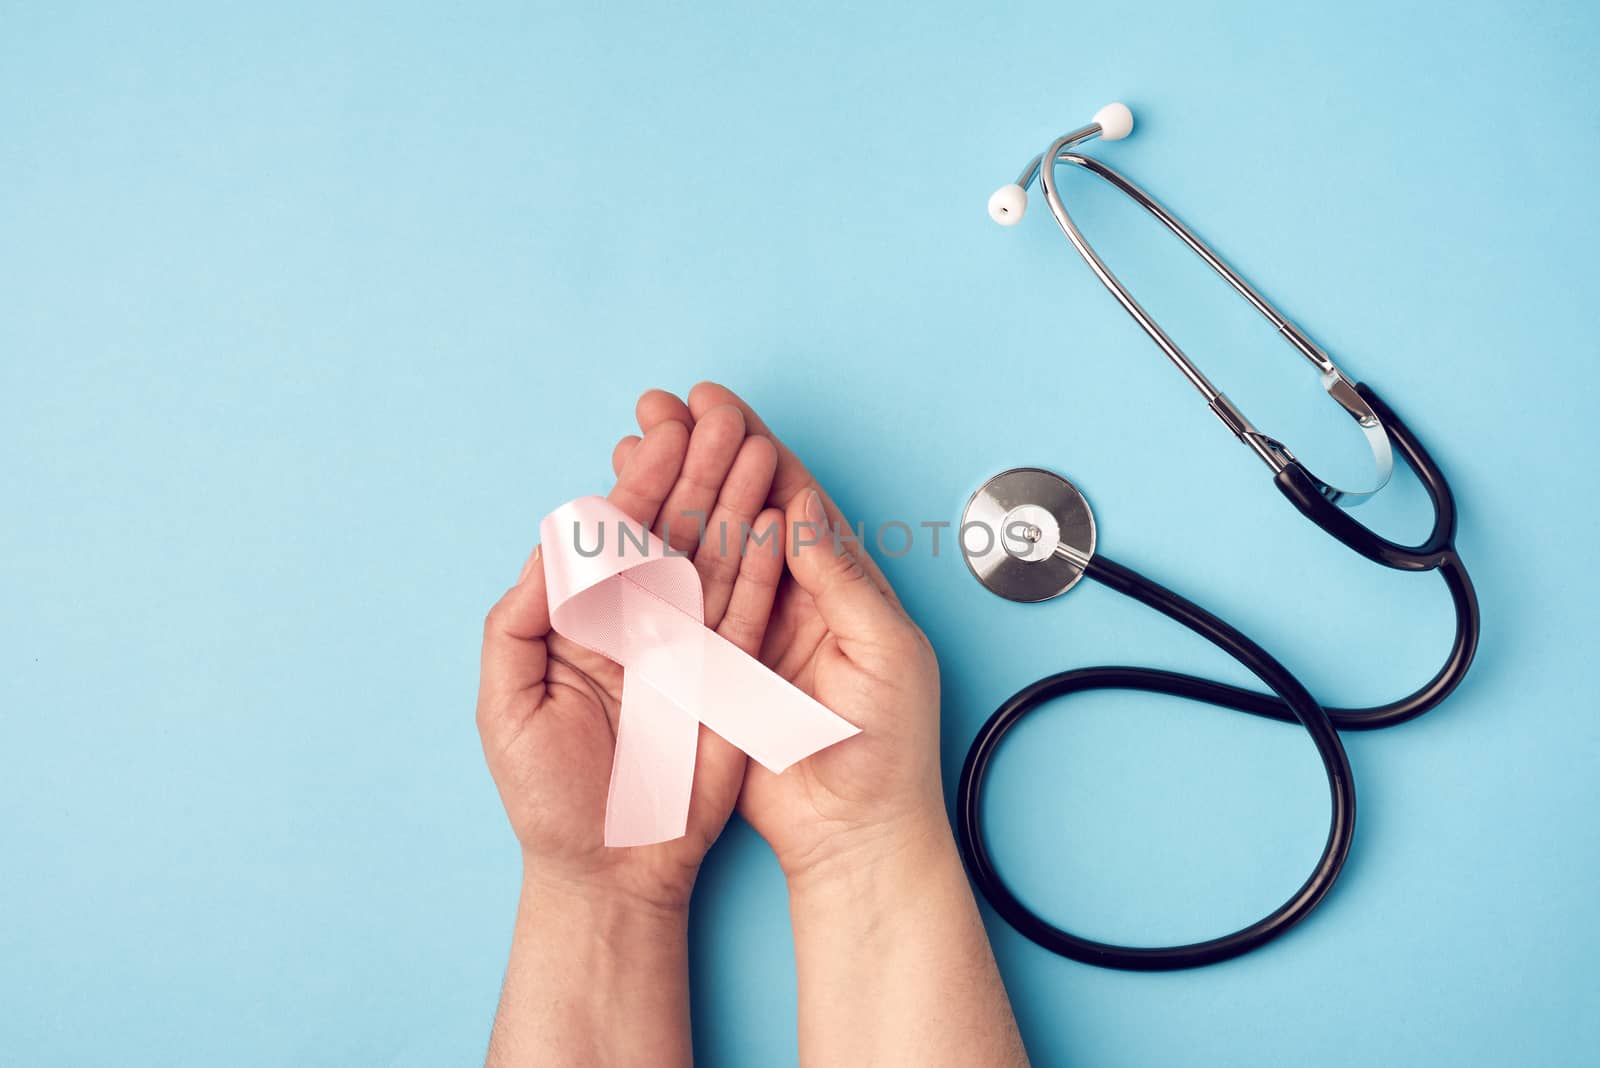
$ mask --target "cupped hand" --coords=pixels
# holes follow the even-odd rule
[[[887,581],[863,548],[849,537],[851,527],[799,459],[777,439],[746,403],[724,387],[705,382],[692,389],[686,404],[666,392],[647,394],[638,411],[643,438],[623,438],[613,456],[618,471],[626,473],[665,425],[692,423],[697,434],[706,421],[737,410],[750,432],[774,443],[777,458],[768,501],[783,512],[785,568],[760,656],[777,673],[862,730],[861,734],[813,755],[778,776],[752,763],[748,764],[738,810],[771,845],[791,882],[812,872],[866,860],[949,835],[939,768],[939,686],[937,660],[926,638],[901,607]]]
[[[651,846],[610,849],[603,845],[604,813],[622,689],[622,667],[551,631],[541,551],[535,548],[518,581],[490,611],[485,622],[477,719],[486,759],[524,854],[525,876],[596,895],[610,895],[666,907],[685,907],[701,860],[727,821],[741,789],[747,759],[728,743],[701,727],[687,835]],[[690,553],[704,585],[706,625],[754,656],[761,644],[784,563],[762,539],[783,521],[779,510],[764,507],[779,460],[773,443],[750,430],[737,405],[704,406],[694,424],[658,396],[646,395],[637,411],[648,431],[614,456],[617,480],[607,499],[632,519],[649,526],[676,551]],[[749,532],[756,550],[745,551],[740,537],[701,539],[702,530]]]

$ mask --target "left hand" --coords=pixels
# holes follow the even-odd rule
[[[491,610],[485,623],[477,720],[487,761],[523,851],[526,880],[590,897],[670,909],[685,909],[699,865],[733,810],[745,772],[746,756],[702,725],[686,836],[646,847],[608,848],[603,845],[604,813],[622,688],[621,666],[552,632],[541,555],[536,548],[517,583]],[[752,656],[760,647],[784,563],[770,548],[747,551],[737,536],[722,544],[715,531],[752,529],[759,536],[782,524],[781,512],[763,509],[777,464],[776,449],[765,437],[748,435],[742,411],[731,405],[702,413],[690,431],[688,411],[675,398],[653,393],[640,398],[638,416],[651,430],[630,442],[609,500],[631,518],[650,526],[677,551],[691,552],[704,587],[706,624]],[[702,529],[713,533],[698,545]]]

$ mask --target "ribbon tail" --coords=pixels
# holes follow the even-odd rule
[[[701,723],[776,774],[825,747],[859,733],[858,729],[766,668],[726,639],[681,613],[663,613],[652,620],[656,640],[636,651],[627,669],[642,676],[680,708],[691,710]]]
[[[610,847],[648,845],[684,836],[692,792],[700,722],[631,670],[625,670],[621,706],[605,817],[604,844]]]

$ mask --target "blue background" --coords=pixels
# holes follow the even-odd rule
[[[1040,207],[1011,232],[988,223],[983,200],[1045,142],[1113,98],[1135,109],[1135,136],[1095,150],[1157,194],[1411,422],[1453,478],[1485,618],[1480,659],[1460,693],[1423,721],[1347,740],[1363,807],[1356,846],[1340,886],[1308,924],[1258,954],[1197,973],[1124,975],[1057,960],[987,917],[1026,1040],[1040,1064],[1553,1063],[1586,1057],[1600,1039],[1595,633],[1596,211],[1599,9],[1587,4],[1196,4],[1154,0],[1137,6],[1042,4],[267,5],[0,5],[0,1062],[36,1064],[467,1064],[481,1059],[509,935],[519,863],[479,751],[472,718],[480,617],[518,571],[548,507],[610,484],[607,459],[641,389],[718,378],[742,390],[866,522],[953,519],[976,484],[1007,465],[1039,463],[1072,475],[1096,506],[1104,551],[1186,592],[1264,641],[1330,703],[1380,701],[1428,678],[1447,647],[1451,617],[1441,582],[1371,567],[1303,522],[1070,252]],[[1205,936],[1256,917],[1298,884],[1322,841],[1328,808],[1313,751],[1299,731],[1170,700],[1104,694],[1041,712],[1005,747],[987,810],[997,852],[1026,898],[1084,934],[1149,942]],[[948,786],[978,725],[1005,695],[1047,670],[1130,661],[1241,677],[1198,639],[1098,587],[1031,609],[999,602],[926,544],[885,567],[942,655]],[[1157,226],[1085,175],[1062,178],[1083,227],[1174,336],[1255,421],[1330,476],[1361,477],[1363,449],[1300,359]],[[781,875],[761,840],[736,821],[707,863],[693,919],[696,1045],[705,1064],[785,1063],[794,1057],[792,952]],[[1395,536],[1426,530],[1426,500],[1408,476],[1364,517]]]

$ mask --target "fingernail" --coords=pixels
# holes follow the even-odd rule
[[[805,506],[807,521],[821,525],[826,523],[826,514],[819,493],[814,489],[809,492]]]
[[[541,547],[536,547],[527,559],[521,570],[517,583],[519,585],[526,581],[534,568],[538,564],[540,560]]]

